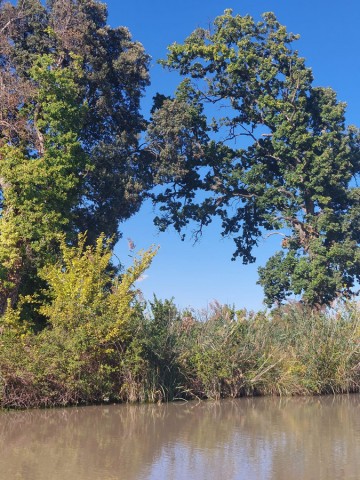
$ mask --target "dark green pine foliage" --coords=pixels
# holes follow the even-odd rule
[[[338,101],[332,89],[313,86],[313,73],[292,45],[298,36],[287,32],[272,13],[265,13],[261,22],[257,23],[249,16],[235,16],[228,10],[215,20],[212,30],[196,29],[183,43],[170,45],[168,57],[161,63],[168,69],[177,71],[184,78],[173,100],[162,98],[162,105],[157,105],[148,134],[149,147],[157,158],[155,177],[157,182],[165,187],[161,193],[154,196],[154,201],[160,204],[161,215],[155,220],[162,230],[172,224],[179,232],[191,221],[197,222],[199,232],[216,217],[221,217],[223,236],[233,236],[236,246],[234,257],[241,257],[244,263],[255,262],[253,249],[262,237],[277,234],[282,248],[259,271],[259,282],[264,288],[267,304],[280,303],[291,293],[302,295],[303,300],[313,305],[329,304],[336,298],[351,295],[360,277],[360,191],[356,183],[360,168],[359,130],[345,125],[345,104]]]
[[[124,27],[112,28],[107,25],[107,11],[105,5],[93,0],[53,0],[44,5],[40,0],[21,0],[16,5],[0,1],[0,314],[4,311],[7,301],[16,302],[20,294],[31,294],[42,286],[37,275],[38,268],[57,259],[59,234],[65,233],[68,242],[76,240],[78,232],[87,231],[88,242],[93,244],[102,231],[107,238],[117,239],[119,222],[128,218],[139,209],[148,182],[145,163],[139,148],[139,136],[146,126],[139,112],[141,96],[148,82],[148,58],[141,44],[133,41],[128,30]]]

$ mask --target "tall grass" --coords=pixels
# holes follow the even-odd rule
[[[145,386],[142,391],[147,391],[152,400],[171,400],[175,398],[220,398],[250,395],[316,395],[332,393],[360,392],[360,313],[356,305],[350,304],[329,312],[314,312],[298,304],[280,308],[268,315],[257,313],[235,312],[232,308],[214,303],[208,312],[196,315],[188,312],[177,314],[168,302],[162,303],[157,301],[157,307],[148,323],[148,329],[144,329],[135,340],[144,346],[142,360],[146,362],[143,376],[137,378],[141,385],[151,385],[151,396]],[[163,307],[161,322],[158,314]],[[167,312],[167,322],[163,322]]]
[[[178,398],[221,398],[251,395],[311,395],[354,392],[360,392],[360,312],[355,305],[349,304],[335,310],[324,312],[312,311],[299,304],[282,307],[267,315],[263,312],[257,313],[237,312],[230,307],[214,303],[206,313],[177,312],[172,302],[154,302],[152,313],[138,329],[133,341],[140,353],[137,363],[124,365],[127,378],[137,378],[131,385],[131,400],[172,400]],[[130,383],[126,383],[126,392],[130,391]],[[123,399],[128,400],[130,396],[126,394]]]
[[[229,306],[213,303],[206,312],[179,311],[171,300],[161,301],[155,298],[147,307],[138,303],[127,323],[127,333],[121,342],[98,345],[96,337],[84,330],[65,331],[60,329],[48,329],[38,334],[29,335],[20,341],[18,336],[0,334],[0,406],[7,407],[49,406],[110,401],[155,402],[194,398],[213,399],[251,395],[316,395],[334,393],[360,392],[360,312],[358,306],[349,303],[330,311],[312,311],[299,304],[282,307],[268,314],[238,311]]]

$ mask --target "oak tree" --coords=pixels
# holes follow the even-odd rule
[[[157,183],[164,186],[163,191],[152,194],[154,201],[160,205],[160,213],[156,221],[162,231],[172,224],[180,233],[189,222],[197,222],[198,233],[216,217],[220,217],[223,236],[233,236],[236,247],[234,258],[239,257],[246,263],[255,262],[254,248],[262,237],[275,234],[279,236],[280,249],[259,271],[259,282],[264,288],[267,304],[280,303],[291,294],[301,294],[304,301],[313,305],[330,303],[336,298],[351,295],[360,277],[360,191],[356,182],[360,172],[359,130],[345,124],[345,104],[338,101],[333,89],[314,86],[312,72],[293,46],[298,36],[288,32],[277,20],[273,13],[265,13],[259,23],[249,16],[234,15],[228,9],[215,22],[210,30],[198,28],[183,43],[170,45],[168,56],[161,64],[184,77],[173,99],[158,96],[148,135],[149,148],[156,158],[154,165],[154,176]]]

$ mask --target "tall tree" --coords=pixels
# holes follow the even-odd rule
[[[148,134],[149,148],[156,157],[154,175],[157,182],[167,187],[161,193],[153,195],[154,201],[160,204],[161,215],[155,220],[162,230],[172,225],[180,232],[191,220],[198,223],[198,233],[217,216],[222,220],[222,235],[234,237],[236,247],[234,258],[240,256],[244,263],[255,262],[253,250],[262,236],[278,234],[281,239],[281,249],[259,271],[259,282],[264,288],[267,304],[282,302],[290,293],[301,294],[309,304],[328,304],[337,297],[351,295],[356,281],[360,281],[360,191],[356,183],[360,168],[359,130],[345,125],[345,105],[337,100],[334,90],[314,86],[312,72],[292,46],[298,36],[287,32],[272,13],[264,13],[262,22],[256,22],[249,16],[233,15],[230,9],[214,21],[213,31],[197,29],[181,44],[173,44],[163,65],[185,77],[173,99],[158,97]]]
[[[107,25],[107,11],[104,5],[94,0],[49,0],[45,6],[38,0],[19,0],[16,5],[0,1],[0,313],[4,310],[7,298],[16,303],[19,293],[31,293],[36,287],[38,269],[57,255],[56,243],[59,233],[66,233],[68,242],[77,239],[77,232],[88,231],[87,239],[92,244],[102,231],[109,238],[117,239],[119,222],[130,217],[140,206],[147,185],[146,170],[138,144],[139,134],[145,129],[145,123],[139,111],[141,97],[148,82],[148,58],[141,44],[133,41],[128,30],[124,27],[112,28]]]

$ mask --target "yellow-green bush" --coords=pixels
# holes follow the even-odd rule
[[[61,261],[42,270],[41,275],[48,287],[45,293],[46,302],[38,306],[38,310],[46,319],[48,326],[38,334],[33,333],[20,319],[20,311],[24,303],[34,299],[24,299],[14,310],[10,305],[1,319],[0,354],[0,405],[11,407],[64,405],[82,402],[95,402],[110,398],[119,399],[121,386],[120,363],[131,338],[132,316],[136,314],[136,291],[132,286],[151,262],[156,250],[151,249],[141,254],[120,278],[114,277],[110,268],[111,250],[101,236],[94,247],[85,245],[85,236],[81,235],[77,246],[69,247],[61,240]]]

